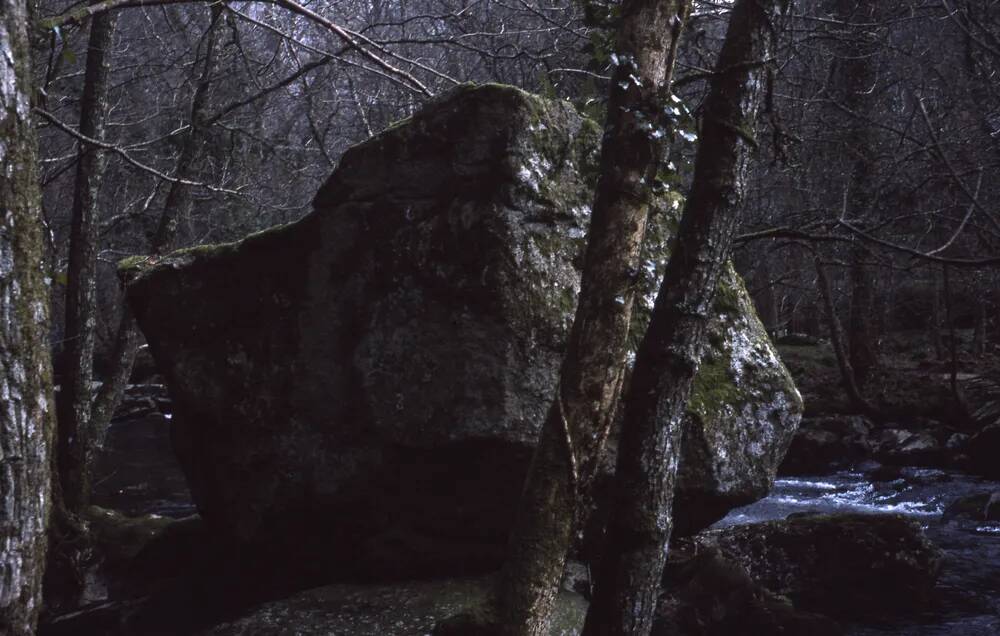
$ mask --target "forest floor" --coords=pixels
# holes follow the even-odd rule
[[[957,420],[954,400],[950,386],[953,364],[947,351],[939,360],[926,332],[907,331],[893,333],[883,338],[881,345],[881,364],[864,390],[866,397],[890,417],[895,419],[922,417],[939,420],[957,428],[969,428],[973,423]],[[822,340],[809,344],[778,344],[780,355],[794,378],[806,404],[806,416],[855,413],[857,409],[851,405],[844,391],[840,389],[842,383],[835,355],[829,342]],[[970,330],[958,332],[957,378],[961,386],[977,376],[1000,377],[1000,347],[994,344],[982,357],[970,354],[972,334]]]

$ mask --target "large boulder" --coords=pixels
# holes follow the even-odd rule
[[[304,219],[233,243],[179,251],[154,262],[137,257],[121,264],[131,305],[174,400],[173,441],[199,510],[211,531],[229,541],[243,558],[274,560],[344,577],[385,577],[493,567],[499,560],[539,426],[554,390],[579,286],[579,263],[589,214],[600,128],[563,102],[547,101],[505,86],[463,87],[387,131],[347,152]],[[801,398],[771,346],[739,278],[729,269],[715,305],[706,358],[689,411],[678,499],[678,518],[687,530],[706,526],[730,508],[764,496],[800,417]]]
[[[758,317],[749,293],[733,267],[729,264],[717,290],[708,331],[708,343],[689,401],[682,443],[682,455],[678,470],[678,487],[675,497],[675,532],[680,535],[693,534],[720,519],[731,509],[758,500],[767,494],[800,421],[803,407],[801,398]]]

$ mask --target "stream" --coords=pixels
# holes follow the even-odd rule
[[[169,432],[170,416],[156,412],[133,418],[114,420],[110,427],[104,449],[99,457],[95,476],[93,500],[96,505],[117,510],[131,516],[151,514],[175,518],[182,518],[196,513],[184,475],[172,451]]]
[[[929,538],[944,550],[946,557],[933,601],[921,614],[888,618],[881,625],[848,625],[849,636],[995,636],[1000,634],[1000,523],[979,523],[966,519],[943,519],[942,514],[949,503],[964,496],[1000,490],[1000,484],[958,473],[932,469],[905,468],[901,478],[889,482],[873,483],[861,472],[844,472],[821,477],[802,477],[779,479],[768,497],[746,507],[734,510],[714,527],[723,527],[784,518],[794,512],[815,511],[826,513],[896,513],[915,519],[923,526]]]

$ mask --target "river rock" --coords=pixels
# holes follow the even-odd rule
[[[866,419],[860,416],[804,417],[778,472],[784,475],[816,475],[827,474],[852,465],[859,461],[870,457],[873,451],[873,443],[870,437],[872,426]]]
[[[879,461],[891,464],[917,466],[935,466],[944,464],[946,458],[944,449],[935,436],[923,430],[916,431],[899,428],[887,428],[880,431],[876,440],[876,457]]]
[[[678,558],[674,549],[664,574],[665,588],[658,603],[652,636],[730,636],[736,634],[781,634],[785,636],[841,636],[845,631],[832,620],[821,615],[797,610],[788,599],[775,595],[753,580],[743,568],[725,559],[716,551],[703,551],[692,556],[685,555]]]
[[[936,581],[943,558],[942,552],[926,538],[918,522],[896,515],[845,514],[841,515],[810,515],[701,533],[696,539],[702,549],[719,551],[723,557],[745,569],[752,579],[773,593],[792,599],[796,607],[836,617],[860,617],[915,608],[927,600]]]
[[[284,571],[299,567],[321,577],[387,578],[484,569],[498,565],[540,423],[550,402],[574,312],[601,130],[564,102],[546,101],[512,88],[492,86],[459,89],[349,152],[314,200],[314,211],[296,223],[258,233],[236,243],[183,250],[156,260],[133,258],[121,264],[130,303],[168,385],[174,409],[171,437],[206,527],[244,559],[272,560]],[[707,353],[689,409],[677,500],[678,524],[688,531],[706,526],[732,508],[765,495],[801,415],[801,399],[760,324],[742,282],[729,267],[714,306]]]

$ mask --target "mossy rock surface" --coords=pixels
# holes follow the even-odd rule
[[[270,559],[285,572],[292,563],[308,578],[380,579],[485,571],[498,566],[535,439],[554,390],[579,287],[579,268],[590,211],[601,130],[564,102],[545,100],[512,87],[461,87],[390,129],[350,150],[315,199],[313,213],[295,223],[256,234],[236,243],[183,250],[157,260],[133,259],[121,264],[131,305],[175,402],[172,440],[205,524],[216,537],[258,560]],[[730,268],[716,304],[709,349],[692,407],[678,500],[681,527],[703,527],[734,506],[764,495],[801,412],[799,397],[757,320],[741,282]],[[664,260],[663,246],[656,246],[654,260]]]
[[[753,502],[767,494],[801,419],[803,408],[802,400],[789,373],[772,344],[741,278],[728,263],[718,289],[708,330],[708,342],[689,403],[678,480],[679,486],[675,501],[677,533],[692,534],[721,518],[732,508]]]

